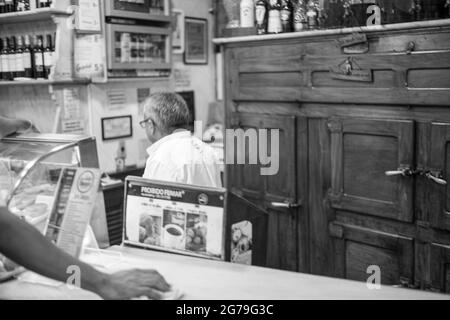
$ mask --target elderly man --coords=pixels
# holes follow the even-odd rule
[[[153,144],[147,151],[149,156],[144,174],[144,178],[155,180],[166,181],[199,186],[218,188],[222,187],[219,164],[213,149],[197,138],[188,130],[192,117],[186,103],[182,97],[174,93],[157,93],[149,97],[144,104],[144,112],[145,118],[140,124],[142,128],[146,130],[147,137]]]
[[[67,271],[70,266],[78,266],[81,271],[81,284],[82,288],[96,293],[106,299],[131,299],[145,296],[154,299],[164,299],[163,293],[169,291],[170,287],[158,272],[153,270],[136,270],[126,271],[110,275],[101,272],[62,251],[55,246],[33,227],[12,214],[4,207],[0,207],[0,253],[28,269],[47,277],[63,282],[67,281],[69,275]],[[33,124],[29,121],[7,119],[0,116],[0,139],[18,131],[27,131],[33,129]]]

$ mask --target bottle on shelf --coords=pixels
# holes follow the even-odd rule
[[[44,60],[43,40],[42,36],[34,36],[34,42],[33,40],[34,46],[33,50],[34,60],[34,78],[37,79],[45,79]]]
[[[290,0],[282,0],[281,3],[281,16],[282,32],[292,32],[292,15],[293,11],[292,6]]]
[[[319,16],[318,5],[315,0],[309,0],[307,4],[307,12],[306,12],[308,24],[308,29],[313,30],[318,29],[318,20]]]
[[[13,41],[15,44],[15,57],[16,71],[14,77],[14,79],[22,80],[25,76],[25,69],[23,63],[23,43],[21,35],[16,37],[13,37]]]
[[[39,8],[47,8],[51,6],[52,2],[51,0],[36,0],[36,7]]]
[[[257,32],[258,35],[265,34],[267,33],[267,5],[266,0],[257,0],[255,4],[255,16],[256,20]]]
[[[9,51],[8,60],[10,75],[10,80],[14,80],[14,79],[16,76],[17,71],[16,58],[16,49],[15,38],[10,36],[8,44],[9,46]]]
[[[21,11],[29,11],[30,9],[30,0],[16,0],[16,11],[20,12]]]
[[[32,79],[34,75],[33,74],[33,65],[34,67],[33,58],[31,44],[29,35],[25,35],[24,38],[23,55],[22,55],[24,70],[24,78],[28,79]]]
[[[410,13],[412,21],[419,21],[423,20],[423,4],[421,0],[412,0],[410,11]]]
[[[2,80],[4,81],[8,81],[12,80],[12,75],[10,67],[10,53],[9,40],[6,36],[4,39],[3,37],[3,44],[1,53],[2,67]]]
[[[240,23],[242,28],[249,28],[254,27],[255,23],[255,8],[254,1],[252,0],[241,0],[240,5]]]
[[[268,24],[267,31],[268,33],[275,34],[282,32],[281,15],[281,6],[279,0],[269,0]]]
[[[54,65],[54,53],[55,49],[52,38],[52,35],[48,34],[46,37],[46,42],[43,55],[44,55],[44,66],[45,78],[48,79],[50,78],[52,68]]]
[[[8,13],[15,12],[14,0],[5,0],[5,13]]]
[[[5,0],[0,0],[0,14],[2,14],[6,13],[6,4]],[[3,46],[3,43],[2,44]]]
[[[308,22],[306,12],[306,5],[305,0],[294,0],[294,8],[293,19],[294,31],[298,32],[303,31],[308,29]]]

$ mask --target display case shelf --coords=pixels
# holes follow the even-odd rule
[[[36,21],[48,20],[55,16],[65,16],[69,17],[73,14],[73,10],[64,10],[52,8],[47,8],[43,9],[38,9],[31,11],[17,12],[2,14],[0,16],[0,24],[14,23],[18,23]]]

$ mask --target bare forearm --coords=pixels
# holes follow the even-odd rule
[[[104,287],[108,277],[90,266],[78,260],[64,252],[55,246],[49,241],[33,227],[13,215],[3,208],[0,211],[0,252],[11,260],[28,269],[44,276],[60,281],[65,282],[71,274],[66,273],[70,266],[79,266],[81,273],[81,286],[85,289],[100,294],[99,288]]]

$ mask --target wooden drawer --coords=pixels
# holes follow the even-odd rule
[[[433,289],[444,292],[450,293],[450,246],[443,245],[437,244],[432,244],[430,257],[431,263],[431,284]]]
[[[325,37],[292,39],[276,41],[270,45],[258,42],[258,47],[253,43],[247,43],[241,48],[230,48],[228,54],[230,64],[229,75],[231,86],[232,99],[236,101],[252,101],[319,102],[375,104],[430,105],[447,106],[450,99],[450,32],[428,32],[423,31],[403,34],[369,34],[368,39],[371,48],[366,54],[347,54],[341,50],[338,35]],[[372,80],[360,80],[339,79],[329,70],[339,68],[351,57],[352,72],[363,70],[371,74]],[[412,43],[411,51],[407,51]]]
[[[413,239],[396,235],[344,224],[332,223],[329,228],[330,234],[334,239],[336,266],[336,275],[353,280],[362,281],[366,282],[368,278],[367,269],[370,266],[376,266],[380,268],[381,272],[381,283],[387,285],[412,284],[413,280],[414,256],[414,246]]]

